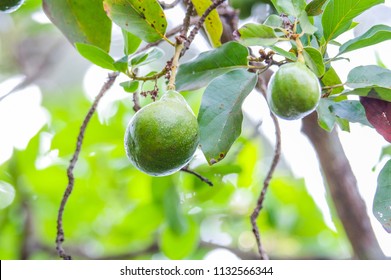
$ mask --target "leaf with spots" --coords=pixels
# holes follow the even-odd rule
[[[43,0],[42,2],[44,11],[47,16],[61,31],[72,44],[78,42],[93,45],[102,49],[107,52],[109,51],[111,39],[111,22],[107,17],[103,9],[101,0]]]
[[[204,24],[205,29],[208,36],[209,40],[213,47],[217,47],[221,45],[221,43],[220,39],[222,35],[223,31],[223,26],[218,13],[216,10],[213,10],[207,17]],[[192,2],[195,8],[198,15],[202,16],[205,11],[212,5],[212,1],[210,0],[192,0]]]
[[[391,142],[391,102],[386,101],[373,98],[364,97],[360,97],[361,104],[364,106],[367,118],[370,123],[375,127],[376,131],[380,134],[389,142]]]
[[[391,160],[389,160],[382,169],[379,174],[377,181],[377,188],[374,199],[373,206],[373,213],[374,215],[388,233],[391,233]]]
[[[200,141],[201,149],[210,165],[216,163],[224,158],[234,142],[241,133],[241,129],[243,117],[241,107],[244,100],[247,96],[255,87],[257,80],[257,75],[244,69],[239,69],[227,73],[213,80],[206,89],[203,96],[200,110],[198,116],[198,121],[200,129]]]
[[[143,40],[150,43],[155,42],[165,37],[165,33],[167,26],[167,21],[164,12],[157,0],[104,0],[103,3],[104,9],[113,22],[120,26],[123,29],[137,36]]]

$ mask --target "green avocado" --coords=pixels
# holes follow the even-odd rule
[[[190,162],[198,146],[199,140],[199,130],[197,120],[193,112],[186,102],[182,95],[175,91],[170,90],[159,100],[144,107],[133,116],[128,125],[125,135],[125,149],[128,157],[135,167],[148,174],[154,176],[164,176],[172,174],[176,172]]]
[[[11,13],[15,11],[20,8],[20,7],[24,2],[24,0],[0,0],[0,12]]]
[[[273,75],[269,82],[267,92],[267,100],[270,108],[273,113],[282,119],[291,120],[301,119],[315,110],[321,96],[321,88],[317,77],[304,63],[298,62],[283,64]]]

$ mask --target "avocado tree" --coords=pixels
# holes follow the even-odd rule
[[[56,251],[63,260],[72,258],[63,243],[66,237],[70,248],[73,240],[65,234],[71,225],[66,222],[68,199],[84,195],[77,192],[79,178],[74,174],[80,161],[84,161],[83,145],[91,146],[91,138],[87,141],[90,126],[98,126],[93,117],[101,99],[115,87],[129,94],[125,102],[133,109],[131,114],[127,109],[122,114],[133,116],[124,124],[119,120],[120,110],[113,119],[122,137],[115,141],[113,152],[120,160],[121,170],[132,168],[133,183],[152,180],[150,199],[161,205],[166,218],[162,218],[158,205],[147,204],[137,209],[139,216],[127,219],[130,235],[137,231],[152,242],[146,242],[147,251],[159,247],[167,257],[175,259],[190,257],[199,243],[199,228],[190,208],[185,214],[185,198],[200,197],[216,192],[226,192],[230,187],[212,187],[217,175],[221,184],[233,175],[242,172],[238,155],[245,163],[248,159],[237,146],[246,142],[243,137],[243,102],[250,93],[256,91],[266,99],[275,129],[275,145],[269,166],[252,193],[256,198],[249,200],[251,211],[241,216],[240,223],[248,224],[254,236],[246,237],[256,241],[250,248],[258,253],[253,258],[269,259],[268,254],[274,255],[273,248],[261,237],[263,230],[259,215],[264,212],[271,219],[278,206],[272,206],[277,194],[269,194],[269,187],[279,180],[276,171],[281,156],[281,135],[279,119],[302,120],[302,131],[309,139],[317,154],[327,188],[335,208],[335,218],[341,220],[340,232],[345,232],[350,244],[352,257],[363,259],[383,259],[384,255],[371,227],[365,204],[359,194],[356,180],[338,137],[338,130],[349,132],[351,122],[374,128],[386,141],[391,142],[391,71],[381,66],[365,65],[350,69],[346,80],[341,80],[333,66],[336,61],[345,59],[344,54],[391,39],[391,26],[375,25],[358,37],[347,41],[339,41],[339,36],[355,28],[357,24],[354,20],[357,16],[376,5],[383,4],[382,0],[343,1],[339,0],[283,0],[261,1],[188,0],[181,1],[135,0],[81,0],[77,1],[43,0],[42,5],[45,14],[81,55],[91,63],[108,71],[108,77],[79,126],[78,135],[66,141],[76,143],[76,149],[67,146],[69,162],[66,167],[59,168],[67,182],[58,210],[56,226]],[[373,202],[373,214],[387,231],[391,233],[391,161],[387,161],[379,174],[377,189]],[[270,9],[264,20],[240,22],[253,5],[260,2],[269,4]],[[122,55],[114,55],[110,51],[114,31],[121,34]],[[176,176],[180,173],[188,173],[195,187],[180,189],[172,186],[173,182],[190,186]],[[207,40],[209,49],[195,54],[195,39],[203,37]],[[149,229],[141,229],[143,220],[155,216],[157,225]],[[115,163],[111,161],[102,170],[113,173]],[[97,182],[105,175],[98,172],[91,175]],[[330,55],[330,45],[338,48],[337,55]],[[251,180],[251,176],[243,172],[239,180]],[[5,170],[15,170],[15,164],[11,162]],[[63,190],[56,187],[55,196],[60,197]],[[275,192],[285,192],[282,186],[276,186]],[[208,199],[208,204],[213,210],[214,199]],[[159,232],[159,243],[154,242],[156,232]],[[70,249],[75,255],[84,256],[79,251]],[[296,185],[295,180],[281,185]],[[163,228],[159,228],[160,220],[165,220]],[[194,98],[199,98],[199,104],[193,103]],[[116,247],[108,241],[107,247]],[[194,157],[198,147],[201,152]],[[105,215],[104,210],[96,215]]]

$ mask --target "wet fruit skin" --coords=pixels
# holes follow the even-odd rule
[[[13,12],[20,8],[20,7],[24,2],[24,0],[0,0],[0,12],[12,13]]]
[[[290,120],[301,119],[315,110],[321,96],[321,88],[317,77],[311,70],[306,67],[304,63],[298,62],[283,64],[273,75],[269,82],[267,93],[267,99],[269,106],[273,113],[283,119]]]
[[[198,146],[199,140],[199,133],[197,119],[183,97],[177,92],[173,91],[169,91],[158,101],[150,104],[144,107],[133,116],[128,125],[125,135],[125,149],[128,157],[133,164],[140,170],[152,176],[165,176],[176,172],[186,165],[192,158]]]

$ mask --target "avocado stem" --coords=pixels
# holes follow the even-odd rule
[[[167,88],[169,90],[175,90],[175,83],[177,71],[177,69],[179,66],[179,59],[182,51],[184,47],[183,40],[179,37],[178,36],[176,41],[175,48],[175,52],[172,60],[171,67],[170,66],[171,73],[169,81]]]

